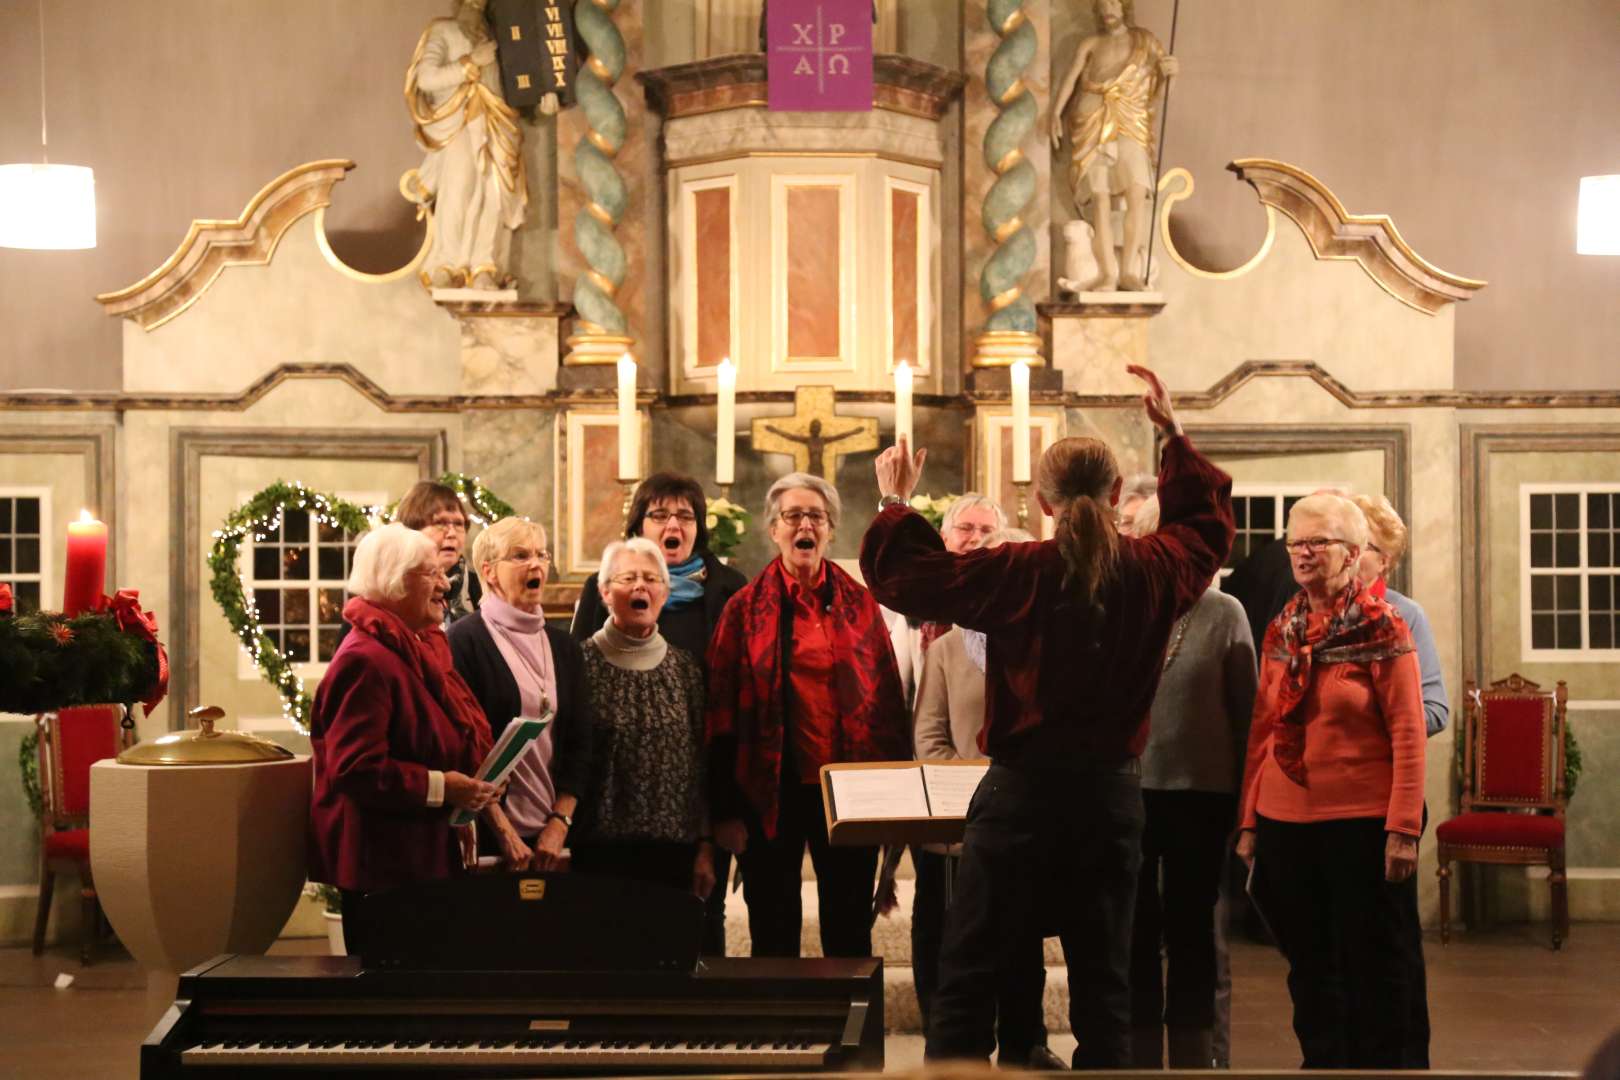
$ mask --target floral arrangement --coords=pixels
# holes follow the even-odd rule
[[[948,493],[937,498],[927,494],[916,494],[911,497],[909,505],[926,519],[937,531],[942,527],[945,514],[960,496]]]
[[[211,571],[211,592],[240,643],[254,661],[264,679],[277,689],[283,699],[283,714],[298,732],[308,734],[312,697],[291,664],[262,629],[261,617],[243,586],[238,565],[241,547],[250,535],[262,539],[279,529],[286,511],[313,513],[321,524],[360,534],[391,517],[395,504],[382,508],[360,506],[338,497],[306,488],[301,482],[277,481],[259,492],[229,514],[220,528],[212,533],[213,544],[207,561]],[[515,513],[509,505],[484,488],[478,478],[448,472],[438,481],[453,488],[469,506],[474,523],[482,526]]]
[[[708,532],[710,550],[718,557],[729,557],[740,544],[750,519],[750,513],[742,506],[721,497],[707,501],[706,525]]]
[[[325,911],[336,914],[342,911],[342,893],[335,885],[310,881],[306,883],[302,891],[303,895],[310,898],[319,900],[323,903]]]

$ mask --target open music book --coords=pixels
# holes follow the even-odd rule
[[[821,772],[830,843],[839,844],[955,842],[961,839],[967,808],[989,765],[988,761],[961,761],[887,762],[824,766]]]
[[[554,712],[548,711],[543,718],[515,718],[506,727],[478,769],[476,779],[499,785],[504,782],[526,754],[530,752],[541,735],[554,717]],[[453,826],[465,826],[476,821],[476,813],[466,810],[457,810],[450,821]]]

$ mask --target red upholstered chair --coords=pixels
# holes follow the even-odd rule
[[[1467,683],[1464,725],[1464,767],[1460,814],[1437,827],[1442,943],[1449,943],[1450,866],[1453,861],[1549,866],[1553,913],[1552,944],[1558,950],[1569,931],[1565,852],[1564,748],[1567,687],[1562,680],[1551,693],[1515,673],[1481,693],[1471,680]]]
[[[57,873],[75,873],[80,880],[86,931],[81,954],[83,964],[91,964],[93,947],[99,935],[102,916],[91,873],[89,853],[89,813],[90,765],[99,760],[116,756],[120,749],[120,721],[124,711],[117,705],[70,708],[39,716],[39,773],[42,791],[40,888],[33,943],[34,955],[42,953]]]

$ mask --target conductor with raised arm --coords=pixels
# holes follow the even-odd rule
[[[1174,621],[1193,606],[1224,562],[1233,538],[1229,477],[1193,449],[1175,416],[1168,393],[1154,372],[1132,365],[1128,370],[1147,384],[1146,413],[1164,437],[1159,479],[1160,530],[1145,538],[1121,537],[1114,524],[1122,477],[1108,445],[1094,438],[1064,438],[1044,452],[1037,475],[1037,502],[1055,521],[1055,539],[951,555],[934,529],[907,505],[927,455],[900,443],[876,460],[881,510],[863,539],[860,565],[877,601],[912,618],[962,625],[987,636],[986,715],[979,746],[993,762],[970,805],[928,1032],[927,1057],[988,1059],[993,1043],[998,964],[1015,955],[1017,934],[1031,924],[1061,938],[1068,967],[1075,1068],[1129,1068],[1129,969],[1131,929],[1143,823],[1139,757],[1148,735],[1148,718]]]

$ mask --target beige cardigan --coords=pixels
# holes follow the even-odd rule
[[[985,719],[985,677],[967,656],[960,627],[953,627],[930,646],[925,655],[914,708],[914,746],[918,760],[963,759],[982,759],[984,755],[978,745],[978,736]],[[938,853],[958,854],[961,845],[930,845],[925,849]]]

